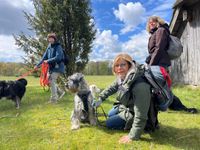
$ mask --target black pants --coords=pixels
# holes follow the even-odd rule
[[[150,105],[148,113],[148,117],[144,130],[146,132],[153,132],[157,129],[159,129],[158,114],[158,109],[157,109],[155,104],[156,98],[156,97],[152,95],[151,102],[150,100]]]

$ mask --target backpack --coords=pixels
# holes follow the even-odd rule
[[[170,35],[170,39],[168,49],[166,50],[169,56],[170,60],[172,60],[180,57],[183,51],[183,47],[181,43],[180,39],[172,35]]]
[[[153,132],[157,129],[159,129],[158,114],[159,109],[158,108],[158,100],[156,94],[153,93],[153,89],[151,92],[151,97],[150,104],[148,112],[148,118],[145,125],[144,130],[144,132],[150,133],[148,132]],[[136,79],[136,81],[131,84],[128,92],[132,93],[129,91],[133,88],[133,86],[136,84],[144,81],[145,79],[151,86],[151,90],[152,88],[152,82],[151,84],[148,80],[150,75],[148,71],[150,71],[147,69],[143,67],[145,66],[141,65],[139,67],[139,71],[140,69],[142,73],[141,76]],[[130,119],[125,125],[124,130],[130,130],[132,128],[133,120],[134,119]],[[118,106],[122,103],[118,102],[120,103],[114,104],[115,107],[120,107]],[[134,95],[130,94],[130,97],[134,97],[132,96]]]
[[[68,65],[69,59],[69,58],[65,50],[65,49],[62,48],[63,55],[63,59],[62,57],[61,61],[57,62],[59,63],[63,62],[65,66]],[[59,44],[58,43],[55,47],[55,49],[56,49]],[[56,54],[55,52],[56,52],[55,50],[53,56],[57,55]],[[55,64],[54,63],[54,65],[55,65]]]
[[[171,84],[171,80],[169,75],[163,67],[157,66],[148,66],[147,68],[141,65],[139,67],[139,71],[140,69],[142,73],[142,77],[150,84],[151,88],[151,97],[150,106],[148,112],[148,117],[144,130],[146,132],[153,132],[157,129],[159,129],[158,115],[158,111],[166,111],[170,104],[172,103],[173,99],[173,95],[170,89]],[[124,130],[130,130],[132,126],[133,120],[133,118],[126,123]],[[139,83],[141,78],[139,77],[138,77],[137,81],[131,84],[128,92],[130,91],[135,84]],[[114,107],[119,107],[119,106],[121,103],[120,102]],[[134,96],[131,93],[130,97]]]
[[[62,60],[64,62],[65,66],[68,65],[69,61],[69,57],[64,49],[63,50],[63,56],[64,56]]]
[[[166,111],[168,107],[172,104],[173,100],[173,95],[170,89],[171,85],[171,80],[169,75],[165,69],[165,68],[158,66],[150,66],[144,70],[144,76],[151,86],[151,98],[150,105],[148,113],[148,117],[144,130],[146,132],[153,132],[157,129],[159,129],[158,115],[158,111]]]
[[[150,66],[144,70],[144,76],[149,84],[151,85],[151,90],[152,94],[155,99],[155,104],[158,110],[162,111],[166,111],[169,106],[173,101],[173,95],[170,89],[171,85],[171,79],[169,75],[165,69],[164,67],[158,66]]]

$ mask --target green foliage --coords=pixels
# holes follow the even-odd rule
[[[102,61],[96,62],[90,61],[86,66],[83,72],[85,75],[112,75],[113,73],[112,74],[111,62],[107,61]]]
[[[70,60],[68,65],[66,68],[66,75],[69,75],[76,71],[82,71],[87,63],[88,61],[88,55],[91,51],[91,45],[95,35],[94,25],[92,21],[90,4],[90,0],[33,0],[35,11],[35,15],[24,12],[31,29],[36,33],[36,37],[27,36],[21,33],[21,35],[15,36],[16,44],[24,50],[27,55],[24,59],[29,66],[33,67],[36,62],[40,59],[44,52],[48,44],[46,38],[48,33],[53,32],[57,34],[58,38],[64,49],[68,55]]]
[[[0,62],[0,69],[1,67],[0,71],[0,75],[3,76],[18,76],[23,74],[27,72],[28,68],[26,68],[26,65],[21,63],[6,63]]]
[[[0,100],[0,149],[5,150],[21,149],[28,150],[36,149],[49,150],[61,149],[66,150],[130,150],[134,149],[149,150],[149,149],[158,150],[177,150],[179,149],[198,150],[200,141],[200,114],[191,114],[184,112],[177,112],[173,111],[159,112],[160,129],[153,133],[149,134],[143,134],[141,141],[134,141],[129,144],[119,144],[118,141],[120,137],[127,134],[127,132],[114,130],[109,130],[104,127],[94,127],[86,124],[82,124],[81,129],[76,131],[70,131],[70,116],[74,105],[73,102],[73,94],[67,92],[65,96],[56,104],[47,104],[50,94],[49,92],[45,92],[39,85],[39,78],[27,77],[28,83],[27,91],[24,98],[23,98],[21,107],[18,111],[14,108],[14,104],[10,101],[4,100]],[[173,88],[176,95],[181,98],[183,103],[190,107],[196,107],[200,112],[200,88],[194,88],[187,86],[178,86]],[[114,80],[115,76],[85,76],[89,84],[95,84],[103,90],[105,88]],[[108,99],[102,105],[106,112],[111,108],[116,96],[113,96]],[[0,80],[8,80],[15,79],[15,77],[0,77]],[[105,120],[103,117],[99,119]]]

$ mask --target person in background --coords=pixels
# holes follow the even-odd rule
[[[60,44],[57,40],[56,34],[54,33],[49,33],[47,37],[49,44],[44,54],[43,55],[42,59],[40,61],[34,68],[36,70],[40,67],[42,63],[46,63],[49,65],[49,69],[48,73],[50,85],[51,92],[51,96],[49,102],[50,103],[56,103],[58,99],[62,98],[64,96],[65,92],[58,87],[56,83],[57,82],[57,78],[62,74],[63,74],[65,70],[65,66],[63,60],[64,56],[62,48]]]
[[[116,93],[118,94],[116,100],[119,102],[118,109],[115,113],[112,114],[110,113],[106,123],[107,128],[112,129],[125,129],[128,124],[131,123],[130,128],[129,134],[124,136],[120,138],[119,143],[128,143],[133,140],[138,140],[143,132],[146,122],[148,116],[147,116],[150,104],[151,96],[150,89],[150,85],[142,78],[142,74],[138,68],[139,65],[135,62],[132,59],[128,54],[123,54],[123,53],[116,56],[112,67],[112,71],[116,76],[116,80],[108,88],[101,92],[99,96],[99,100],[94,102],[93,106],[98,107],[100,106],[102,102],[112,95]]]
[[[156,66],[160,66],[164,67],[168,72],[168,67],[172,66],[171,65],[171,62],[166,50],[168,49],[170,39],[169,35],[170,36],[169,26],[168,25],[164,20],[157,16],[152,16],[148,19],[146,28],[147,32],[151,35],[148,42],[148,49],[149,55],[146,59],[146,63],[151,66],[158,65]],[[178,110],[176,111],[183,110],[192,113],[197,113],[197,110],[194,108],[188,108],[184,105],[182,103],[178,97],[174,95],[174,98],[172,104],[168,107],[172,110]]]

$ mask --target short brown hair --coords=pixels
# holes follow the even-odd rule
[[[165,23],[165,21],[161,18],[157,16],[150,16],[148,19],[146,26],[147,33],[148,31],[150,33],[149,21],[152,20],[153,20],[153,21],[158,23],[157,26],[158,27],[160,25],[164,25]]]

